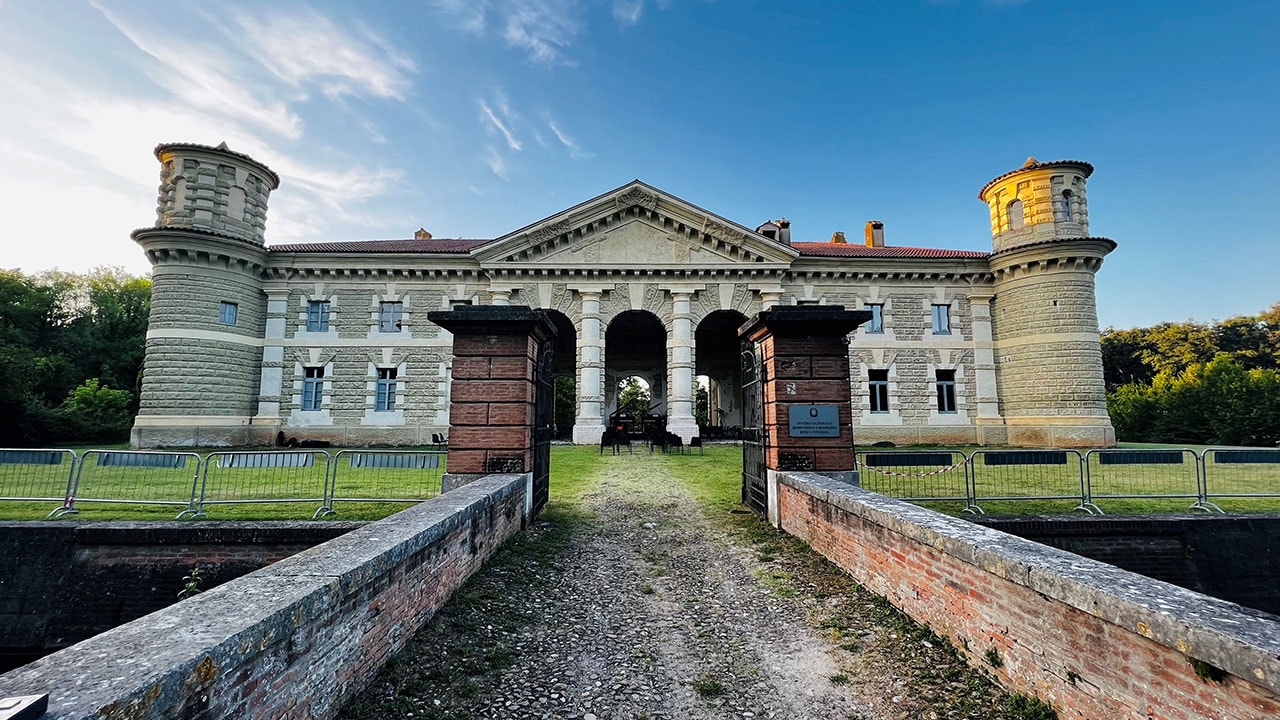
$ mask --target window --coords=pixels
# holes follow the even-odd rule
[[[946,370],[938,369],[936,373],[937,399],[937,410],[942,413],[956,413],[955,370]]]
[[[220,303],[220,311],[219,320],[221,324],[228,325],[236,325],[238,316],[238,304],[224,301]]]
[[[403,302],[381,302],[379,306],[378,323],[378,331],[389,333],[400,332],[403,313]]]
[[[867,333],[884,333],[883,316],[883,304],[870,304],[865,306],[872,314],[871,318],[865,326]]]
[[[302,394],[301,409],[305,411],[315,411],[321,409],[323,397],[324,367],[305,367]]]
[[[329,330],[329,302],[325,301],[313,301],[308,301],[307,314],[307,331],[314,332],[325,332]]]
[[[1007,213],[1010,230],[1018,230],[1023,229],[1025,222],[1023,207],[1023,202],[1019,199],[1014,199],[1007,207]]]
[[[889,413],[889,385],[887,369],[868,369],[870,404],[870,411],[874,413]]]
[[[394,411],[396,402],[397,372],[396,368],[379,368],[376,387],[375,404],[375,411],[382,412],[389,412]]]
[[[932,330],[934,335],[942,335],[951,334],[951,329],[949,315],[949,305],[943,304],[936,304],[932,306]]]

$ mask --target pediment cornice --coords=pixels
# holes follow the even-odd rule
[[[745,263],[787,266],[800,255],[796,250],[637,180],[508,234],[472,251],[471,255],[485,268],[535,265],[548,258],[576,248],[587,248],[600,242],[603,236],[627,224],[640,222],[663,233],[674,244],[690,250],[701,250],[727,264]],[[671,258],[656,260],[658,266],[678,266],[687,254],[677,250]]]

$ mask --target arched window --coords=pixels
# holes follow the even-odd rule
[[[1023,206],[1021,199],[1014,199],[1007,207],[1007,213],[1010,230],[1022,230],[1025,224]]]
[[[229,218],[235,220],[243,220],[245,216],[245,210],[247,197],[244,189],[238,186],[230,188],[228,195],[228,206],[227,213]]]
[[[1072,200],[1073,198],[1071,190],[1064,190],[1060,198],[1055,199],[1054,206],[1055,221],[1060,222],[1072,222]]]

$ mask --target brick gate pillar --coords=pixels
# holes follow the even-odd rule
[[[453,334],[453,357],[449,415],[450,421],[449,447],[443,491],[448,491],[491,473],[533,473],[536,414],[535,399],[540,346],[556,337],[556,328],[544,312],[524,306],[489,306],[466,306],[452,311],[428,312],[428,319]]]
[[[768,477],[769,519],[777,522],[777,472],[810,471],[857,483],[853,440],[849,350],[847,335],[872,318],[869,311],[846,311],[843,306],[776,306],[755,315],[738,330],[741,339],[755,344],[763,373],[763,455]]]

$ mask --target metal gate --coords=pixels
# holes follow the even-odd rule
[[[756,343],[744,340],[741,345],[742,391],[742,410],[743,414],[742,443],[743,447],[742,500],[743,504],[762,514],[767,514],[768,504],[767,473],[765,452],[768,445],[767,429],[764,416],[764,384],[766,380],[766,367],[761,361],[759,348]]]
[[[532,500],[531,519],[536,518],[548,501],[549,495],[550,451],[554,428],[555,381],[552,372],[552,364],[554,353],[554,339],[548,339],[541,342],[538,349],[537,364],[535,370],[534,441],[532,467]]]

